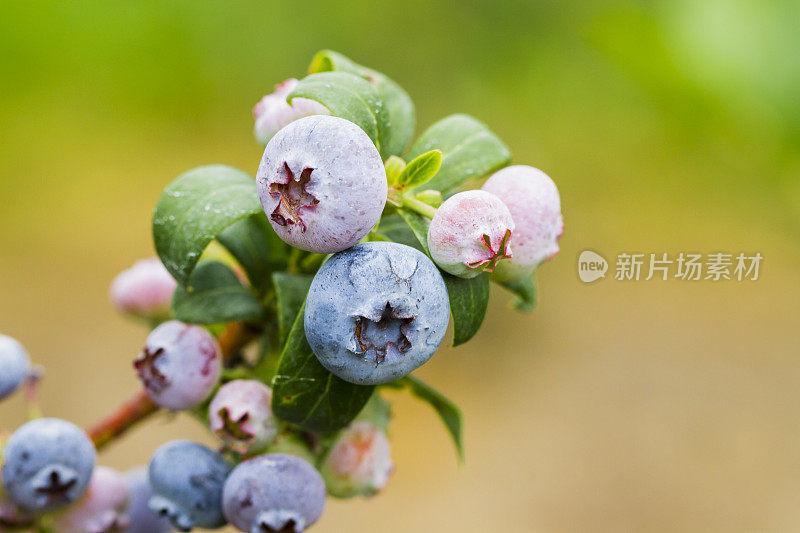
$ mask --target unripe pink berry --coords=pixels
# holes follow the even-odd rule
[[[302,117],[313,115],[329,115],[330,111],[317,101],[299,97],[293,99],[291,105],[287,101],[287,97],[296,87],[299,83],[297,79],[291,78],[277,85],[273,93],[265,96],[254,106],[253,111],[255,119],[255,137],[260,144],[264,145],[281,129],[288,124]]]
[[[195,406],[207,398],[218,381],[222,366],[220,349],[216,341],[204,328],[173,320],[162,324],[151,332],[141,353],[133,363],[138,375],[151,399],[160,406],[172,410],[184,410]]]
[[[493,272],[501,261],[512,256],[509,241],[515,229],[515,225],[510,212],[500,199],[493,194],[477,190],[460,192],[449,198],[440,206],[431,222],[428,233],[428,245],[433,260],[440,268],[453,275],[464,278],[473,278],[484,271]]]
[[[54,525],[54,531],[61,533],[106,533],[126,531],[130,523],[126,512],[129,496],[128,489],[123,475],[115,470],[107,467],[98,466],[94,470],[86,491],[78,502],[56,518]]]
[[[487,180],[482,189],[494,194],[502,200],[508,208],[513,218],[516,228],[511,242],[514,252],[513,258],[498,265],[496,276],[502,280],[513,281],[529,275],[540,263],[551,258],[559,252],[558,239],[563,234],[563,222],[559,192],[553,180],[542,171],[526,165],[514,165],[498,171]]]
[[[209,406],[209,414],[210,428],[224,443],[231,450],[244,454],[251,454],[262,450],[276,439],[278,432],[277,422],[272,413],[270,405],[272,393],[270,388],[257,380],[234,380],[220,387]]]
[[[288,125],[275,135],[265,149],[257,174],[258,195],[273,228],[281,239],[296,248],[319,253],[335,253],[351,247],[369,232],[379,219],[385,205],[388,189],[386,176],[381,156],[369,137],[359,126],[345,119],[329,116],[304,117]]]
[[[333,496],[345,498],[361,495],[370,496],[375,494],[385,486],[394,468],[390,453],[390,443],[384,432],[368,421],[356,421],[343,430],[325,459],[320,470],[325,480],[328,492]]]
[[[133,266],[117,275],[110,286],[110,294],[113,304],[122,312],[146,318],[156,318],[168,315],[172,297],[177,286],[176,282],[157,258],[150,258],[137,261]]]

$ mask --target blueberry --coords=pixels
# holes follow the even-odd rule
[[[110,297],[116,308],[125,313],[146,318],[158,319],[169,316],[171,301],[177,284],[158,258],[150,258],[137,261],[133,266],[117,275],[110,286]]]
[[[3,451],[2,480],[10,500],[28,511],[49,511],[75,501],[83,494],[89,482],[95,463],[96,453],[93,445],[84,431],[70,422],[52,418],[40,418],[24,424],[11,435]]]
[[[358,421],[353,423],[340,433],[323,462],[320,470],[326,483],[329,494],[338,497],[347,498],[359,495],[372,496],[385,486],[394,468],[390,453],[391,449],[388,437],[377,427],[368,421]]]
[[[224,526],[226,522],[222,510],[222,488],[231,466],[217,453],[199,444],[183,440],[176,440],[164,445],[157,450],[151,460],[149,468],[149,480],[154,494],[149,501],[149,508],[158,515],[168,517],[175,528],[181,531],[190,531],[195,527],[214,529]]]
[[[31,516],[9,499],[1,485],[0,488],[0,532],[4,532],[3,526],[11,528],[20,528],[31,525],[33,520]],[[3,481],[0,478],[0,483]]]
[[[128,513],[130,524],[125,533],[167,533],[172,531],[169,519],[165,517],[159,517],[148,507],[148,502],[153,494],[150,484],[146,467],[140,467],[126,472],[125,478],[129,493]]]
[[[138,375],[151,399],[160,406],[172,410],[184,410],[195,406],[207,398],[217,383],[221,370],[221,356],[220,349],[215,339],[203,328],[173,320],[163,323],[151,332],[147,339],[145,347],[134,363]]]
[[[558,239],[563,234],[563,222],[559,192],[553,180],[543,172],[533,167],[522,165],[516,165],[502,169],[491,176],[481,189],[494,194],[508,207],[515,224],[515,228],[511,243],[514,253],[512,258],[498,264],[495,275],[500,280],[513,281],[527,276],[541,263],[557,254],[559,250]]]
[[[330,116],[311,116],[293,122],[278,132],[267,145],[257,173],[258,195],[272,226],[281,239],[293,246],[304,250],[321,253],[331,253],[343,250],[353,245],[366,235],[379,220],[387,198],[387,179],[380,154],[364,131],[353,123],[344,119]]]
[[[252,108],[255,120],[255,137],[260,144],[265,145],[283,127],[300,118],[311,115],[329,115],[330,111],[317,101],[299,97],[293,99],[290,105],[287,101],[287,97],[299,84],[298,79],[290,78],[276,86],[274,92],[265,96]]]
[[[30,362],[29,355],[21,344],[13,338],[0,334],[0,399],[7,397],[15,391],[29,375],[30,371]]]
[[[321,517],[325,504],[325,486],[321,476],[308,462],[293,455],[279,454],[266,454],[244,461],[232,471],[225,484],[223,495],[223,504],[225,515],[233,526],[242,531],[254,533],[283,532],[301,533]]]
[[[307,340],[322,365],[342,379],[357,384],[380,384],[403,377],[430,359],[443,340],[449,320],[449,303],[446,287],[439,271],[427,256],[412,247],[390,242],[370,242],[357,245],[330,258],[318,271],[308,293],[304,321]]]
[[[220,387],[209,406],[209,414],[210,428],[225,444],[230,449],[242,454],[261,451],[276,438],[278,431],[277,422],[272,413],[270,405],[272,393],[270,388],[257,380],[234,380]]]
[[[437,210],[428,230],[428,244],[432,258],[439,267],[453,275],[464,278],[473,278],[484,271],[493,272],[500,261],[512,256],[511,248],[508,244],[514,230],[514,222],[508,209],[498,197],[485,191],[473,190],[455,194],[444,202]]]
[[[114,533],[127,531],[130,523],[126,509],[129,497],[129,492],[123,476],[119,471],[106,467],[98,466],[94,471],[86,491],[76,504],[57,517],[54,523],[54,530],[60,533]]]

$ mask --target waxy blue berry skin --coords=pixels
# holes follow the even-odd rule
[[[184,440],[177,440],[165,444],[156,451],[149,464],[149,481],[154,494],[149,501],[149,508],[158,515],[168,517],[175,528],[181,531],[189,531],[196,527],[211,529],[220,528],[226,524],[222,509],[222,488],[231,467],[219,454],[199,444]]]
[[[223,495],[223,504],[225,515],[232,525],[243,532],[260,533],[281,531],[299,533],[317,521],[324,511],[326,492],[324,481],[316,469],[303,459],[288,454],[266,454],[244,461],[232,471],[225,484]]]
[[[169,519],[165,517],[159,517],[148,506],[149,499],[154,495],[148,479],[148,472],[146,467],[139,467],[125,473],[125,479],[129,493],[128,515],[131,523],[125,533],[167,533],[172,531]]]
[[[0,400],[12,394],[22,383],[28,376],[30,372],[30,360],[28,354],[22,345],[13,338],[0,334]]]
[[[440,272],[428,257],[414,248],[391,242],[369,242],[357,245],[333,256],[321,267],[314,278],[307,297],[304,320],[306,338],[321,364],[338,377],[355,384],[375,384],[384,383],[403,377],[429,360],[444,339],[450,312],[448,294]]]
[[[84,431],[70,422],[53,418],[40,418],[24,424],[12,434],[3,450],[2,481],[8,497],[23,509],[36,512],[53,510],[75,501],[84,493],[92,474],[96,459],[95,448]]]

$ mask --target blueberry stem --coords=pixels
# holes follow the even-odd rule
[[[106,416],[89,428],[87,432],[95,446],[99,450],[120,436],[133,426],[159,410],[144,390],[140,390]],[[227,361],[234,357],[255,335],[254,330],[241,322],[231,322],[225,329],[218,338],[222,354],[223,361]]]
[[[24,383],[24,395],[27,411],[28,421],[42,417],[42,412],[39,399],[39,387],[41,379],[43,375],[43,369],[40,367],[34,367]]]
[[[417,199],[404,194],[399,195],[399,203],[400,207],[418,214],[428,219],[433,219],[436,213],[436,208],[433,207]]]

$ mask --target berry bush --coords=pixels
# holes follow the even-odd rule
[[[453,346],[468,342],[484,320],[492,281],[514,293],[516,308],[529,312],[536,304],[535,268],[556,254],[563,227],[558,189],[547,175],[531,166],[510,166],[510,149],[480,121],[463,113],[444,117],[413,140],[415,110],[409,95],[394,81],[337,53],[323,50],[313,58],[308,77],[286,80],[255,106],[255,137],[265,148],[255,179],[241,170],[220,165],[198,167],[183,174],[166,187],[155,207],[152,225],[157,258],[141,260],[114,279],[109,293],[118,310],[152,328],[133,366],[143,388],[86,431],[65,420],[41,417],[35,402],[40,373],[18,341],[0,334],[0,399],[25,388],[31,419],[1,442],[0,531],[32,530],[55,533],[159,532],[219,528],[229,524],[244,532],[302,532],[322,517],[326,498],[372,497],[387,483],[394,468],[388,435],[392,409],[381,393],[386,389],[405,389],[436,410],[463,460],[461,411],[450,400],[411,373],[434,356],[452,319]],[[160,409],[188,412],[219,439],[216,450],[184,439],[163,444],[153,455],[149,465],[124,474],[96,464],[97,451]],[[482,189],[469,189],[491,174]]]

